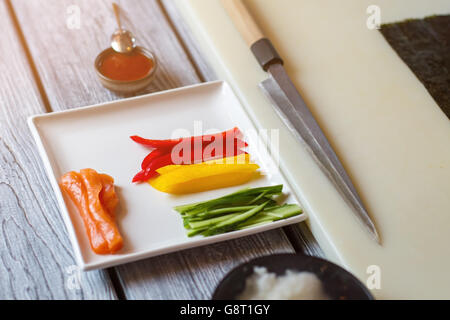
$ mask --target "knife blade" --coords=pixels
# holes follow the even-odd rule
[[[260,83],[260,87],[272,103],[278,115],[294,135],[304,142],[316,162],[351,208],[358,219],[369,232],[373,239],[380,244],[380,238],[376,229],[359,196],[348,175],[333,149],[299,93],[289,78],[284,68],[281,64],[272,64],[268,69],[270,76],[268,79]]]
[[[269,78],[260,83],[260,87],[273,104],[278,115],[293,134],[304,143],[316,162],[350,207],[360,223],[367,229],[375,242],[381,244],[379,235],[373,222],[363,204],[351,180],[320,127],[295,86],[292,82],[283,66],[283,61],[269,39],[265,38],[241,0],[222,0],[223,5],[246,41],[262,68],[270,74]]]

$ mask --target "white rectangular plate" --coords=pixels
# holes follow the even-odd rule
[[[302,221],[306,218],[305,214],[265,225],[205,238],[201,236],[188,238],[180,216],[173,210],[173,206],[216,198],[245,187],[283,184],[287,203],[298,203],[289,186],[265,148],[251,148],[252,159],[259,164],[265,175],[261,178],[239,186],[180,196],[164,194],[152,188],[147,184],[136,185],[131,183],[132,176],[139,171],[141,161],[150,150],[131,141],[130,135],[138,135],[153,139],[169,139],[177,129],[196,135],[201,126],[200,134],[223,131],[237,126],[244,132],[251,147],[261,143],[261,139],[250,133],[256,130],[233,92],[225,82],[217,81],[93,106],[29,117],[29,124],[57,198],[79,265],[85,270],[108,267],[179,250],[244,236]],[[83,168],[91,168],[114,177],[120,204],[116,214],[118,226],[124,239],[124,247],[117,255],[97,255],[91,250],[82,220],[73,204],[61,191],[58,184],[59,177],[69,171],[78,171]]]

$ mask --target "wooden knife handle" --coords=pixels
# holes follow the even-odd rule
[[[263,34],[261,30],[258,26],[248,10],[242,1],[243,0],[221,0],[222,4],[228,13],[234,23],[236,27],[243,37],[249,47],[254,43],[260,39],[264,38]]]
[[[270,65],[277,63],[283,64],[283,61],[272,44],[269,39],[265,38],[262,31],[259,27],[242,1],[243,0],[221,0],[222,4],[234,23],[236,27],[243,37],[263,69],[267,71]]]

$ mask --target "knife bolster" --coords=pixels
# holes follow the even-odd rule
[[[283,61],[274,47],[270,40],[266,38],[262,38],[257,41],[251,45],[251,50],[259,63],[264,70],[267,71],[270,65],[278,63],[283,65]]]

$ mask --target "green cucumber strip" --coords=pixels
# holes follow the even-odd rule
[[[187,236],[190,237],[192,237],[203,232],[204,231],[208,229],[206,228],[202,229],[189,230],[187,233]]]
[[[264,196],[253,203],[254,197],[247,197],[233,201],[229,203],[225,203],[205,208],[200,208],[193,210],[188,211],[181,216],[184,218],[195,218],[196,220],[200,220],[211,217],[216,214],[210,214],[211,212],[219,214],[221,209],[224,209],[238,207],[250,207],[250,201],[253,207],[261,204],[269,200],[268,206],[272,207],[274,206],[278,206],[277,202],[269,197]]]
[[[232,202],[242,201],[245,197],[246,202],[250,195],[253,197],[247,201],[252,201],[256,197],[260,196],[261,193],[265,193],[264,196],[270,196],[278,194],[282,192],[283,185],[275,185],[277,186],[272,186],[248,189],[250,188],[243,189],[228,195],[215,199],[207,201],[184,205],[175,207],[174,209],[181,214],[186,215],[191,215],[199,213],[204,210],[212,207],[216,205],[234,203]]]
[[[270,186],[254,188],[248,188],[242,189],[230,195],[231,196],[236,195],[240,195],[244,194],[249,195],[254,195],[259,194],[263,192],[267,192],[267,195],[271,195],[280,194],[282,191],[283,185],[277,185],[273,186]]]
[[[211,210],[206,212],[207,216],[209,214],[215,215],[216,214],[220,214],[233,212],[248,211],[258,206],[254,205],[252,206],[245,206],[229,207]]]
[[[267,193],[267,191],[265,191],[263,192],[251,201],[250,202],[249,204],[252,204],[256,202],[266,195]]]
[[[250,226],[264,222],[271,222],[279,220],[286,219],[298,215],[302,213],[302,209],[298,205],[294,204],[288,204],[269,210],[265,210],[261,212],[247,220],[237,226],[239,228]]]
[[[255,208],[257,205],[251,206],[228,207],[225,208],[217,209],[205,212],[192,216],[187,216],[183,219],[185,228],[190,222],[200,221],[231,213],[243,213],[248,210]],[[269,201],[264,210],[265,211],[281,207],[274,201],[269,198]]]
[[[188,216],[195,216],[206,212],[212,209],[217,209],[234,206],[245,206],[256,197],[252,196],[247,196],[243,195],[245,196],[235,198],[217,201],[212,200],[209,202],[200,204],[193,208],[185,211],[181,214]]]
[[[204,220],[218,216],[231,213],[235,213],[237,212],[242,213],[253,208],[257,206],[258,205],[253,205],[255,206],[244,206],[230,207],[226,207],[209,211],[203,212],[189,217],[190,221],[200,221]]]
[[[262,210],[268,202],[266,202],[256,207],[236,216],[217,224],[218,228],[235,224],[245,220],[249,218]]]
[[[233,213],[235,214],[231,214],[205,220],[201,221],[197,221],[189,222],[189,227],[192,229],[199,229],[212,226],[214,225],[222,222],[235,217],[239,215],[240,214]]]
[[[203,232],[202,234],[206,236],[208,236],[229,231],[231,229],[238,224],[248,219],[256,214],[262,210],[263,210],[268,201],[254,208],[243,213],[237,215],[217,224]]]
[[[190,228],[189,225],[190,220],[188,219],[183,219],[183,226],[188,229]]]

